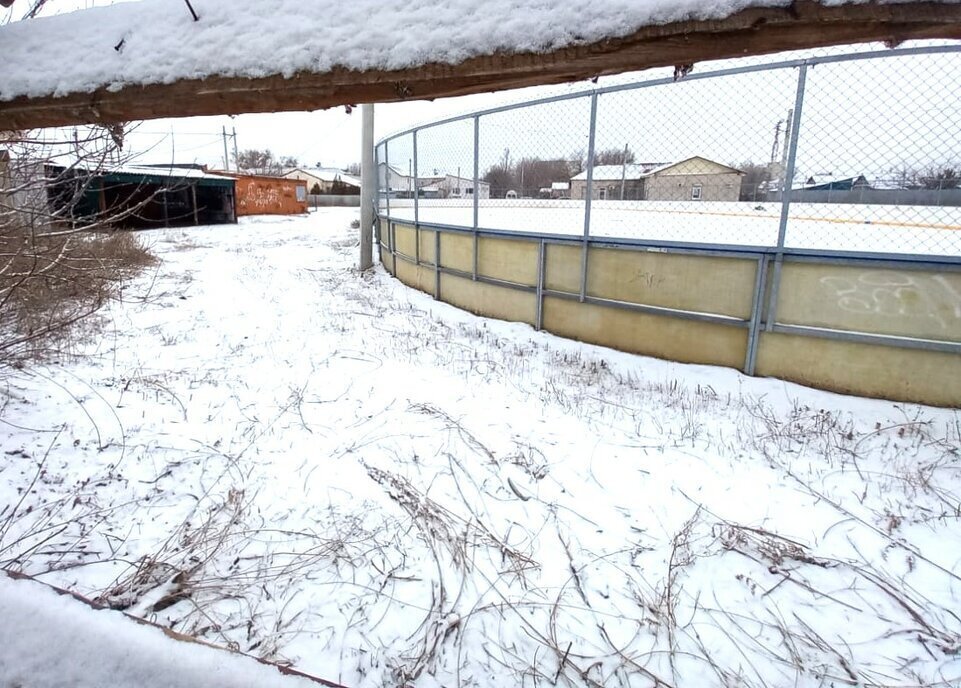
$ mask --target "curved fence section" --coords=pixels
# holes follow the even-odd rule
[[[656,79],[492,109],[431,124],[384,139],[376,147],[379,174],[378,227],[381,261],[400,281],[477,314],[527,323],[566,337],[673,360],[734,367],[752,375],[774,376],[836,391],[961,407],[961,45],[943,45],[815,57]]]

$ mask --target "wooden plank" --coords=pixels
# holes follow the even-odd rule
[[[356,71],[338,68],[323,73],[303,72],[288,78],[278,75],[261,78],[211,77],[157,85],[127,86],[111,92],[105,88],[57,97],[21,97],[0,103],[0,131],[7,130],[186,116],[313,110],[367,102],[390,102],[445,97],[564,82],[648,68],[692,64],[700,61],[880,40],[891,46],[910,39],[961,38],[961,5],[930,2],[868,3],[826,7],[810,0],[801,0],[787,7],[747,9],[721,21],[688,21],[644,28],[626,37],[562,49],[549,53],[503,53],[469,59],[456,65],[432,63],[394,71]]]

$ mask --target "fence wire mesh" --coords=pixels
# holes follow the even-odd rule
[[[396,219],[485,230],[627,239],[639,242],[912,255],[961,257],[961,46],[954,44],[894,50],[792,54],[773,62],[723,63],[709,71],[656,78],[506,106],[422,127],[390,138],[378,146],[380,212]]]

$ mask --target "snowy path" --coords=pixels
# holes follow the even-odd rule
[[[361,277],[354,270],[354,210],[327,209],[303,218],[250,220],[238,226],[159,231],[147,235],[163,263],[125,289],[125,301],[107,312],[102,336],[86,345],[90,360],[55,363],[0,379],[0,563],[245,653],[290,660],[303,671],[351,686],[655,685],[814,686],[840,684],[952,685],[961,674],[961,506],[961,416],[957,412],[839,396],[722,369],[662,362],[567,341],[518,325],[476,318],[402,286],[379,269]]]

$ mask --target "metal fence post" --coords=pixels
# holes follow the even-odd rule
[[[413,169],[411,173],[412,177],[410,184],[413,192],[414,212],[415,248],[415,265],[420,266],[419,217],[419,192],[417,186],[417,181],[419,177],[418,166],[418,130],[415,129],[412,134],[413,144]]]
[[[441,282],[441,274],[440,270],[441,260],[440,256],[441,244],[440,238],[441,236],[441,229],[434,227],[434,244],[435,258],[434,262],[435,280],[434,298],[439,301],[440,300]]]
[[[806,82],[808,63],[804,62],[800,65],[799,70],[795,103],[791,125],[787,163],[781,188],[781,209],[773,277],[767,311],[764,315],[766,322],[766,331],[771,332],[776,322],[776,310],[784,252],[787,226],[789,220],[792,190],[799,134],[802,116],[802,111]]]
[[[389,141],[385,141],[384,146],[384,168],[386,191],[386,197],[385,201],[386,207],[386,212],[389,219],[390,216],[390,193],[391,189],[390,184],[391,171],[389,159]],[[394,248],[393,243],[391,243],[391,250]]]
[[[758,260],[751,317],[748,326],[748,338],[744,369],[746,375],[754,375],[756,362],[757,351],[760,334],[760,327],[763,316],[764,300],[766,294],[767,276],[770,257],[763,253]]]
[[[583,303],[586,297],[587,285],[588,256],[591,216],[595,147],[598,95],[596,91],[591,94],[590,122],[587,161],[587,174],[585,188],[585,204],[582,259],[581,264],[581,279],[579,301]]]
[[[478,274],[478,258],[479,240],[478,236],[479,220],[479,116],[474,115],[473,178],[474,189],[473,194],[473,254],[472,279],[476,281]]]
[[[374,151],[374,161],[375,177],[377,181],[374,202],[374,239],[377,245],[378,262],[380,260],[381,236],[380,207],[380,203],[382,191],[380,184],[379,166],[380,158],[380,146],[375,146]]]
[[[543,318],[543,294],[545,282],[545,242],[542,238],[538,243],[537,264],[536,299],[535,314],[535,330],[542,330]]]

